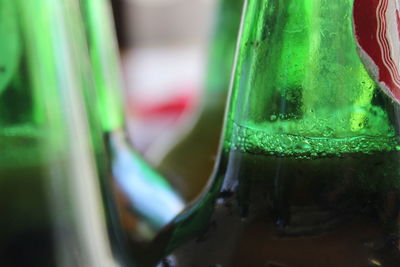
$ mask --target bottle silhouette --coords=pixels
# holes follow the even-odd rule
[[[175,219],[153,242],[143,260],[149,266],[224,266],[271,266],[299,267],[344,266],[400,266],[399,237],[400,186],[399,145],[399,113],[397,75],[397,50],[399,44],[397,22],[398,8],[395,1],[262,0],[247,0],[245,9],[228,111],[218,159],[210,186],[201,198]]]

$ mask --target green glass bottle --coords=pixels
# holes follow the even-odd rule
[[[104,140],[102,126],[103,114],[99,114],[97,107],[97,91],[94,72],[91,62],[92,54],[88,47],[88,41],[85,29],[85,22],[81,8],[81,4],[80,0],[69,0],[68,16],[65,19],[69,30],[68,34],[73,37],[73,43],[71,44],[74,48],[77,60],[74,64],[74,68],[79,76],[77,77],[84,100],[85,105],[87,112],[87,120],[89,127],[90,140],[92,149],[95,156],[95,165],[98,176],[97,176],[100,187],[101,196],[104,207],[104,220],[113,256],[121,266],[136,266],[129,248],[129,242],[124,233],[123,227],[119,219],[115,201],[113,197],[112,178],[109,161],[109,157]],[[99,12],[94,10],[93,13]]]
[[[66,16],[73,5],[73,1],[31,0],[0,0],[0,177],[0,266],[36,266],[40,267],[67,266],[115,266],[104,224],[103,212],[90,140],[85,110],[82,102],[80,76],[76,67],[78,60],[75,49],[76,45]]]
[[[318,267],[325,266],[400,266],[399,235],[400,225],[399,104],[381,90],[383,83],[390,89],[392,84],[381,82],[388,78],[370,64],[374,57],[359,56],[358,42],[368,51],[372,51],[372,40],[377,37],[388,41],[383,33],[384,24],[368,28],[353,23],[353,12],[358,13],[360,6],[369,14],[380,14],[386,5],[380,5],[375,13],[374,4],[394,1],[320,0],[247,0],[245,9],[231,95],[219,157],[210,186],[201,199],[192,205],[159,235],[144,258],[149,266],[193,266],[252,266]],[[388,21],[387,25],[396,25],[396,18]],[[367,34],[356,38],[354,31]],[[359,22],[364,23],[368,20],[365,14]],[[393,56],[397,49],[391,54],[384,50],[385,56]],[[380,73],[379,82],[373,79]]]
[[[182,199],[161,175],[151,168],[132,147],[125,135],[125,121],[121,94],[122,84],[120,77],[120,65],[119,61],[111,9],[108,0],[79,0],[85,24],[87,41],[90,55],[91,66],[94,77],[95,92],[92,92],[89,87],[86,91],[86,101],[89,108],[94,113],[94,121],[99,121],[101,128],[101,138],[108,156],[105,160],[99,157],[99,168],[103,168],[104,163],[109,167],[109,174],[106,169],[102,179],[103,193],[107,201],[111,231],[115,231],[122,226],[122,235],[136,243],[150,240],[160,228],[169,223],[172,218],[181,211],[184,205]],[[95,128],[97,123],[93,123]]]
[[[223,122],[223,117],[234,57],[236,44],[243,4],[244,0],[220,0],[219,2],[214,35],[210,46],[209,59],[207,66],[207,71],[206,80],[204,84],[205,92],[202,98],[201,108],[193,124],[183,138],[168,151],[165,155],[156,156],[162,158],[158,165],[160,170],[172,183],[187,201],[191,201],[197,197],[206,184],[213,168],[218,148],[219,139]],[[154,148],[155,152],[149,151],[150,157],[156,157],[155,155],[160,153],[159,149],[156,145]]]

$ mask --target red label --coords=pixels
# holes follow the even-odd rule
[[[360,55],[367,68],[383,90],[389,96],[394,100],[400,103],[400,0],[355,0],[353,12],[354,24],[354,31],[359,48]]]

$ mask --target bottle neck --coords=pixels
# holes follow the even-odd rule
[[[312,160],[317,158],[336,157],[353,154],[366,154],[395,151],[397,142],[392,113],[393,106],[368,73],[357,52],[357,46],[353,31],[353,1],[296,0],[270,1],[267,5],[263,0],[246,1],[229,103],[216,175],[225,177],[225,182],[215,182],[231,188],[237,184],[238,173],[248,165],[247,155],[277,158],[281,157]]]
[[[82,1],[82,10],[86,26],[88,43],[92,66],[97,99],[97,109],[100,115],[100,119],[102,126],[104,132],[110,132],[123,129],[124,125],[123,105],[121,101],[121,93],[122,83],[120,75],[120,66],[117,53],[118,49],[115,32],[113,29],[112,14],[109,4],[105,1],[101,0],[93,0],[91,1]]]

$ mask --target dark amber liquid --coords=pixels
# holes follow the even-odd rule
[[[53,229],[51,224],[50,211],[47,197],[45,180],[41,171],[41,167],[21,167],[14,169],[0,170],[0,265],[9,267],[26,266],[55,266],[55,249],[53,239]]]
[[[372,266],[400,266],[399,238],[400,178],[397,152],[386,152],[371,154],[346,154],[335,157],[315,158],[297,158],[254,155],[238,152],[232,152],[224,175],[225,179],[219,194],[210,202],[196,208],[197,210],[206,209],[213,205],[213,210],[204,227],[196,228],[197,234],[179,246],[159,266],[205,267],[236,266],[257,267],[274,266],[303,267],[339,266],[343,267]],[[177,222],[173,236],[185,229]],[[192,216],[187,221],[199,219]],[[187,225],[196,225],[192,222]]]
[[[256,219],[245,226],[236,250],[237,255],[234,266],[266,266],[270,265],[295,266],[400,266],[400,255],[398,248],[399,212],[400,208],[399,181],[399,170],[396,152],[371,155],[356,154],[339,157],[313,159],[267,158],[259,156],[244,156],[248,162],[259,162],[262,166],[257,169],[266,174],[266,185],[259,176],[249,184],[251,192],[250,206],[256,207]]]
[[[35,137],[28,137],[24,135],[16,136],[10,136],[0,135],[0,146],[1,150],[0,159],[0,266],[11,267],[27,266],[38,267],[56,266],[55,255],[55,243],[53,239],[53,232],[54,228],[51,211],[49,204],[49,192],[50,186],[46,174],[46,164],[42,158],[40,151],[39,140]]]

